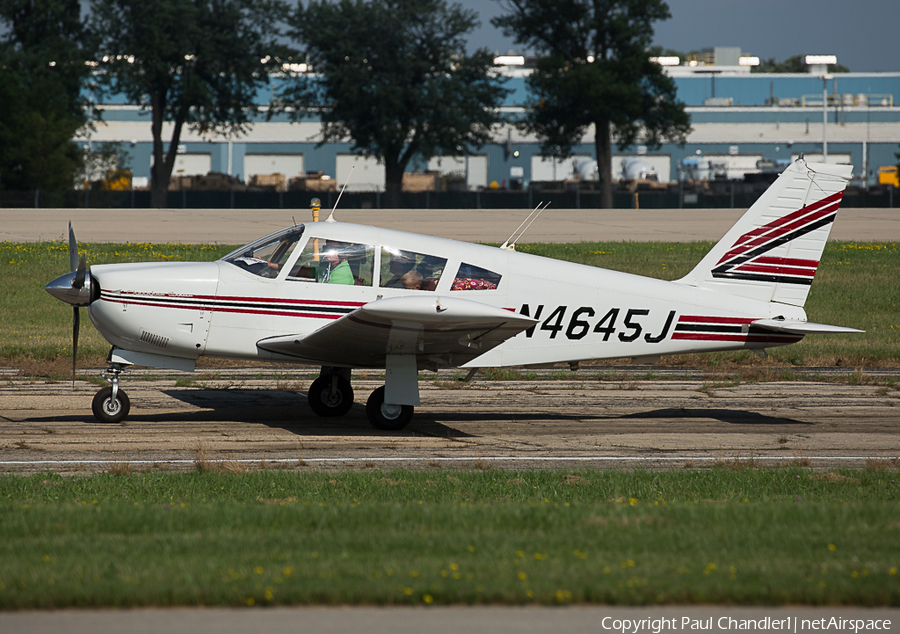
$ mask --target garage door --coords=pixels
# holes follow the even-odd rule
[[[177,154],[172,174],[174,176],[207,175],[211,170],[211,154],[207,153],[184,153],[186,154]]]
[[[827,163],[832,164],[852,164],[850,153],[833,153],[829,152]],[[820,153],[803,153],[804,160],[808,163],[822,163],[823,155]],[[792,154],[792,161],[796,161],[800,155],[798,154]]]
[[[762,154],[738,155],[726,155],[706,154],[704,159],[709,161],[711,170],[714,170],[714,165],[724,165],[726,170],[727,178],[733,180],[742,180],[747,173],[757,173],[760,171],[757,166],[757,162],[762,158]],[[712,172],[709,179],[713,179],[713,173]]]
[[[475,189],[487,187],[488,181],[488,164],[486,155],[469,155],[468,160],[468,175],[467,184],[469,189]],[[437,171],[443,174],[451,174],[466,175],[466,156],[440,156],[431,158],[427,167],[431,171]]]
[[[244,158],[244,173],[247,179],[258,174],[270,174],[279,173],[284,175],[288,179],[304,174],[304,158],[302,154],[246,154]]]
[[[575,164],[583,162],[592,158],[588,155],[575,155],[562,160],[551,156],[537,155],[533,155],[531,161],[531,181],[559,181],[572,179],[575,171]]]

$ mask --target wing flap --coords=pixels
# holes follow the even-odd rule
[[[751,325],[760,327],[768,330],[793,334],[833,334],[862,333],[866,331],[853,328],[795,320],[761,319],[751,322]]]
[[[511,311],[471,300],[430,295],[384,299],[371,302],[307,335],[290,335],[267,338],[256,343],[261,349],[316,363],[360,367],[383,367],[387,354],[414,354],[420,359],[453,366],[460,365],[480,355],[535,324],[536,320]]]

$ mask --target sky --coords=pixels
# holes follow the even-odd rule
[[[667,0],[673,18],[656,24],[654,43],[665,48],[687,51],[716,46],[738,46],[744,53],[765,59],[774,58],[779,61],[798,54],[835,54],[839,62],[854,72],[900,72],[900,2],[893,0]],[[517,49],[513,42],[490,24],[490,18],[504,12],[499,0],[452,0],[479,13],[482,26],[469,37],[470,48],[486,47],[501,53]]]
[[[685,52],[707,47],[722,46],[738,46],[744,53],[766,59],[775,58],[778,62],[795,55],[818,54],[835,54],[840,64],[855,72],[900,72],[900,3],[896,0],[667,0],[673,18],[655,24],[655,45]],[[491,17],[503,14],[503,0],[448,0],[478,12],[482,25],[469,36],[469,49],[484,47],[500,53],[521,49],[490,24]],[[287,0],[291,5],[297,0]]]

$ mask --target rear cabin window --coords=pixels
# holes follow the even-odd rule
[[[447,259],[420,253],[383,247],[381,253],[380,286],[384,288],[402,288],[414,290],[432,291],[436,289],[442,273],[446,264]]]
[[[373,285],[375,246],[344,242],[319,238],[311,238],[289,272],[287,280],[329,284],[365,286]]]
[[[497,289],[502,275],[483,268],[468,264],[462,263],[451,286],[451,291],[472,290],[492,290]]]

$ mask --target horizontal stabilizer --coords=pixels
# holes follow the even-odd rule
[[[793,334],[832,334],[863,333],[865,331],[852,328],[794,320],[762,319],[751,322],[751,325],[760,327],[768,330]]]
[[[374,301],[307,335],[289,335],[267,338],[257,342],[259,348],[280,354],[328,365],[359,367],[383,367],[387,355],[410,354],[433,363],[459,365],[480,355],[535,324],[537,320],[505,309],[466,299],[431,295],[389,298]]]

